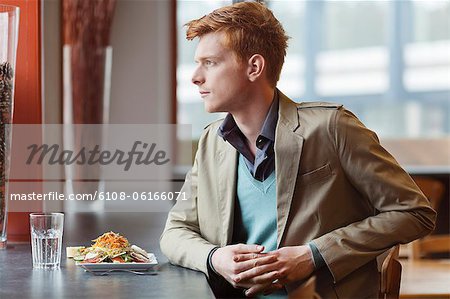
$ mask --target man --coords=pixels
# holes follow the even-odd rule
[[[227,117],[206,127],[200,139],[193,168],[186,178],[184,189],[191,188],[191,199],[185,202],[179,201],[170,212],[160,243],[162,251],[172,263],[205,272],[217,296],[250,296],[288,290],[315,274],[317,281],[317,291],[323,298],[372,298],[377,296],[379,286],[376,257],[395,244],[406,243],[429,233],[434,228],[435,214],[427,200],[409,176],[381,146],[375,134],[363,126],[355,116],[340,105],[325,103],[294,103],[276,88],[286,52],[288,39],[280,23],[265,6],[253,2],[245,2],[218,9],[208,15],[187,24],[187,39],[200,38],[194,58],[198,65],[191,80],[197,85],[207,112],[229,112]]]

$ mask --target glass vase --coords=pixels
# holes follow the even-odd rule
[[[64,131],[63,138],[64,148],[77,152],[84,147],[92,149],[98,144],[101,148],[106,141],[101,129],[101,124],[108,124],[109,118],[110,89],[112,62],[112,47],[89,48],[79,44],[63,46],[63,77],[64,97],[63,108]],[[106,184],[102,178],[102,169],[100,165],[73,164],[65,166],[65,190],[66,196],[78,194],[93,194],[103,192]],[[84,203],[79,201],[68,201],[65,207],[66,211],[103,211],[103,202],[97,200]]]
[[[11,146],[12,130],[10,125],[13,121],[14,95],[14,87],[16,64],[16,56],[18,39],[19,17],[19,8],[14,6],[6,5],[0,5],[0,234],[0,249],[6,248],[7,236],[7,217],[8,207],[7,203],[8,195],[8,182],[10,166],[10,152]]]

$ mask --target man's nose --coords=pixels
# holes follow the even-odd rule
[[[200,68],[196,68],[196,69],[193,74],[191,79],[192,83],[196,85],[200,85],[204,83],[204,77],[201,73],[199,69]]]

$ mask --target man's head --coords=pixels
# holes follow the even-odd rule
[[[223,46],[233,51],[240,62],[245,63],[255,54],[259,54],[265,59],[265,73],[268,81],[274,89],[280,75],[286,53],[288,37],[279,21],[274,16],[272,12],[262,4],[254,2],[242,2],[217,9],[199,19],[191,21],[186,24],[187,28],[186,37],[189,41],[199,36],[199,38],[209,33],[223,33]]]

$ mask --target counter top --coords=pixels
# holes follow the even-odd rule
[[[63,240],[63,253],[60,269],[51,271],[32,268],[31,249],[30,244],[9,244],[7,250],[0,250],[0,298],[145,298],[215,298],[203,273],[171,265],[162,254],[159,248],[159,237],[165,222],[166,213],[79,213],[77,214],[65,214],[65,224]],[[113,273],[107,276],[95,276],[78,267],[72,259],[66,259],[65,252],[65,246],[90,245],[90,240],[105,232],[110,230],[120,233],[127,237],[131,243],[142,247],[155,254],[160,265],[157,276],[141,276],[129,273]]]

